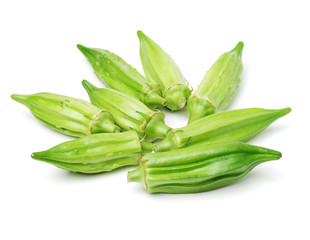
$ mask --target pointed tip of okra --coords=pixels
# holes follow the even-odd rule
[[[27,96],[25,95],[16,94],[12,94],[11,97],[13,100],[21,103],[24,104],[27,98]]]
[[[281,109],[279,109],[278,112],[280,116],[281,117],[285,115],[286,115],[291,112],[291,108],[289,107]]]
[[[140,30],[138,30],[137,33],[138,38],[144,37],[146,35]]]
[[[88,53],[89,52],[89,48],[86,47],[80,44],[77,44],[77,47],[84,55],[86,51]]]
[[[86,80],[83,80],[82,83],[82,85],[88,93],[91,91],[95,90],[96,89],[98,88]]]
[[[281,158],[282,157],[282,153],[278,151],[271,149],[263,147],[260,147],[248,144],[247,143],[243,143],[239,142],[239,144],[247,145],[248,146],[254,150],[252,153],[256,153],[261,154],[267,156],[269,156],[270,160],[277,160]]]
[[[236,52],[237,54],[241,56],[242,54],[243,49],[244,47],[244,43],[241,41],[239,41],[237,45],[236,45],[234,49],[232,49],[232,52]]]
[[[273,154],[275,158],[275,159],[279,159],[282,158],[282,153],[278,151],[274,150],[273,149]]]
[[[85,47],[86,49],[86,47],[80,44],[78,44],[76,45],[79,50],[83,50]]]
[[[93,59],[95,56],[94,49],[86,47],[80,44],[77,44],[77,47],[84,56],[89,59]]]
[[[137,35],[140,41],[151,41],[152,43],[152,40],[145,34],[140,30],[138,30],[137,33]]]
[[[43,152],[35,152],[31,154],[31,156],[32,158],[37,160],[41,160],[45,159],[46,155],[46,151],[41,151]]]
[[[266,161],[276,160],[280,160],[278,159],[282,158],[282,153],[278,151],[269,149],[266,149],[266,153],[264,155],[266,159]]]

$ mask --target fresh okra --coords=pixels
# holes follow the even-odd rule
[[[123,93],[118,92],[110,89],[98,88],[88,82],[85,79],[82,83],[84,87],[88,93],[91,102],[98,107],[110,111],[114,118],[116,123],[122,128],[126,130],[134,130],[141,136],[145,137],[147,140],[152,141],[165,137],[167,132],[172,129],[165,125],[164,120],[165,115],[158,110],[154,111],[150,109],[144,104],[138,100]]]
[[[71,141],[62,143],[48,150],[40,152],[36,152],[32,154],[32,158],[52,164],[60,168],[74,172],[87,173],[89,174],[110,171],[116,168],[128,165],[134,165],[138,163],[141,158],[143,153],[152,151],[152,143],[140,141],[138,134],[133,131],[125,131],[127,132],[115,133],[104,133],[87,136]]]
[[[155,42],[145,35],[142,31],[138,31],[138,35],[140,42],[140,55],[143,67],[145,73],[147,78],[152,82],[159,85],[162,91],[162,95],[167,101],[167,107],[171,110],[177,110],[181,109],[185,106],[186,102],[190,95],[191,91],[188,87],[188,83],[182,74],[176,63],[172,60],[170,56],[163,51]]]
[[[281,158],[281,153],[273,150],[238,142],[225,142],[227,143],[204,144],[183,149],[160,153],[149,154],[143,157],[139,164],[138,168],[128,173],[128,182],[140,182],[149,193],[191,193],[208,191],[228,185],[243,177],[248,173],[256,166],[264,162]]]
[[[164,140],[155,146],[155,151],[160,152],[186,147],[203,143],[223,142],[232,141],[240,141],[245,142],[251,139],[261,132],[277,119],[289,113],[292,110],[289,108],[285,108],[277,110],[273,110],[256,108],[249,108],[247,109],[243,109],[221,112],[197,120],[187,126],[169,131],[169,132]]]
[[[114,124],[114,120],[111,114],[107,111],[99,108],[83,100],[51,93],[37,93],[30,95],[24,95],[12,94],[12,99],[27,106],[34,116],[35,117],[42,122],[53,129],[68,135],[79,137],[91,134],[109,132],[107,133],[119,132],[120,128]]]
[[[158,85],[153,83],[149,81],[144,77],[134,68],[128,64],[121,58],[115,54],[109,51],[101,49],[93,48],[88,48],[81,45],[77,45],[78,49],[84,54],[89,61],[93,68],[96,75],[106,86],[110,88],[129,95],[138,99],[144,103],[149,106],[166,105],[166,100],[161,97],[161,92]]]
[[[200,84],[197,89],[192,96],[188,99],[186,107],[186,111],[189,116],[189,123],[206,116],[225,109],[230,102],[236,91],[240,83],[240,77],[243,69],[242,60],[242,51],[244,46],[243,42],[239,42],[234,49],[221,55],[214,64],[207,72],[203,80]]]

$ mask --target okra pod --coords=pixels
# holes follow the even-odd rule
[[[221,55],[213,65],[207,72],[204,78],[192,96],[188,99],[186,107],[186,111],[189,117],[189,123],[206,116],[223,110],[227,107],[239,86],[240,82],[240,77],[243,69],[242,60],[242,51],[244,46],[243,42],[239,42],[234,49]]]
[[[281,153],[273,150],[238,142],[228,142],[222,143],[205,144],[162,153],[156,153],[145,155],[140,162],[138,168],[128,173],[128,182],[138,182],[142,184],[148,193],[189,193],[202,192],[211,190],[226,186],[245,176],[256,166],[264,162],[281,158]]]
[[[128,95],[110,89],[98,88],[88,82],[85,79],[82,83],[84,87],[88,93],[91,103],[95,105],[100,108],[110,111],[114,118],[117,125],[126,130],[134,130],[141,136],[146,138],[147,140],[152,141],[163,138],[167,135],[166,134],[171,128],[165,125],[164,120],[165,115],[158,110],[154,111],[150,109],[144,104],[138,100]]]
[[[152,143],[140,141],[138,134],[133,131],[125,131],[127,132],[115,133],[104,133],[87,136],[71,141],[62,143],[48,150],[40,152],[36,152],[32,154],[32,158],[52,164],[60,168],[74,172],[87,173],[87,174],[98,173],[108,171],[124,166],[137,164],[142,157],[142,153],[151,152],[152,148]]]
[[[261,132],[277,119],[289,113],[292,110],[289,108],[285,108],[277,110],[273,110],[257,108],[250,108],[246,109],[243,109],[227,111],[218,113],[202,118],[191,123],[184,127],[176,129],[171,129],[164,140],[155,146],[155,151],[160,152],[191,146],[207,142],[209,143],[216,142],[239,141],[245,142],[251,139]]]
[[[119,132],[120,128],[115,125],[112,115],[107,111],[99,108],[83,100],[61,95],[50,93],[35,93],[37,94],[26,95],[12,94],[12,99],[25,105],[32,113],[36,118],[51,128],[58,131],[71,136],[79,137],[91,134],[109,132],[107,133]]]
[[[191,91],[188,87],[188,83],[182,74],[179,68],[169,55],[164,52],[155,42],[145,35],[142,31],[138,31],[138,35],[140,42],[140,57],[142,62],[143,68],[147,78],[152,82],[159,85],[162,91],[162,95],[167,101],[167,107],[173,111],[181,109],[185,106],[186,102],[190,95]]]
[[[128,64],[121,58],[117,55],[107,50],[100,49],[96,48],[88,48],[81,45],[77,45],[78,49],[83,53],[90,63],[93,68],[96,75],[106,86],[110,88],[129,95],[138,99],[144,103],[149,106],[166,105],[166,100],[161,97],[161,92],[159,86],[149,81],[144,77],[134,68]]]

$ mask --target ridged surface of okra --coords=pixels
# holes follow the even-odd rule
[[[186,147],[207,142],[215,142],[238,141],[246,142],[254,137],[261,132],[277,119],[289,113],[292,110],[289,108],[285,108],[277,110],[273,110],[257,108],[248,108],[246,109],[241,109],[222,112],[207,116],[193,122],[182,128],[173,129],[169,132],[164,140],[155,146],[155,151],[160,152]]]
[[[114,118],[116,123],[122,128],[126,130],[135,130],[140,136],[145,137],[145,139],[149,141],[153,141],[164,138],[166,134],[171,128],[165,125],[164,120],[165,115],[158,110],[154,111],[150,109],[144,104],[138,100],[134,98],[123,93],[118,92],[110,89],[98,88],[88,82],[85,79],[82,83],[84,87],[88,93],[91,103],[102,109],[106,109],[111,112]]]
[[[166,100],[161,97],[161,93],[160,89],[158,85],[151,82],[140,74],[137,70],[128,64],[121,58],[117,55],[109,51],[101,49],[95,48],[88,48],[81,45],[77,45],[78,49],[83,53],[90,63],[93,68],[95,73],[100,80],[108,87],[136,98],[138,99],[147,105],[154,107],[158,105],[166,105]]]
[[[40,152],[36,152],[32,154],[32,158],[52,164],[60,168],[74,172],[86,173],[90,174],[108,171],[124,166],[137,164],[142,157],[142,153],[151,152],[152,150],[152,143],[140,141],[138,134],[133,131],[125,131],[127,132],[115,133],[104,133],[87,136],[71,141],[62,143],[48,150]]]
[[[32,113],[36,118],[51,128],[68,135],[79,137],[95,133],[114,132],[119,132],[120,128],[115,125],[112,115],[107,111],[99,108],[83,100],[57,94],[49,93],[35,93],[37,94],[26,95],[12,94],[12,99],[25,105]]]
[[[223,110],[227,107],[234,95],[240,83],[240,77],[243,69],[242,60],[242,51],[244,46],[243,42],[239,42],[234,49],[221,55],[213,65],[207,72],[204,78],[192,96],[188,100],[186,107],[186,111],[189,117],[189,123],[206,116]]]
[[[140,182],[149,193],[191,193],[208,191],[228,185],[238,180],[246,175],[256,166],[264,162],[281,158],[281,153],[273,150],[238,142],[228,142],[224,143],[206,144],[198,146],[193,146],[188,148],[161,153],[155,153],[144,156],[140,162],[138,168],[128,173],[128,182]]]
[[[161,88],[162,92],[162,96],[167,100],[167,107],[173,111],[181,109],[185,106],[187,100],[191,94],[191,91],[188,87],[188,83],[182,74],[179,68],[169,55],[164,52],[155,42],[145,35],[142,31],[138,31],[138,35],[140,42],[140,57],[142,62],[143,68],[147,78],[152,82],[158,84]]]

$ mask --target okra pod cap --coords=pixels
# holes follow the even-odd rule
[[[99,108],[83,100],[57,94],[49,93],[38,93],[34,94],[28,95],[13,94],[11,98],[29,108],[29,109],[35,117],[46,125],[55,130],[71,136],[79,137],[95,133],[114,132],[119,132],[120,128],[116,126],[113,118],[110,112]]]
[[[264,162],[281,158],[281,153],[277,151],[269,149],[238,142],[224,142],[220,143],[204,144],[162,153],[154,153],[144,156],[140,162],[138,168],[128,173],[128,182],[138,182],[142,184],[148,193],[191,193],[208,191],[228,185],[243,177],[248,173],[256,166]]]
[[[159,85],[162,91],[162,95],[167,101],[167,107],[173,111],[181,109],[185,106],[187,100],[191,93],[191,91],[188,87],[188,83],[182,74],[179,68],[169,55],[163,51],[159,45],[158,45],[141,31],[138,31],[137,34],[140,41],[140,56],[144,71],[147,77],[150,81]]]
[[[62,143],[48,150],[40,152],[36,152],[31,155],[32,158],[52,164],[60,168],[71,171],[90,174],[95,173],[110,171],[116,168],[124,166],[137,164],[141,158],[143,153],[151,152],[153,147],[152,143],[141,141],[137,133],[133,131],[125,131],[127,132],[115,133],[104,133],[87,136],[74,140]]]
[[[167,101],[161,96],[161,92],[159,86],[149,81],[144,77],[134,68],[117,55],[107,50],[96,48],[89,48],[79,44],[78,43],[77,47],[86,57],[93,68],[96,75],[105,85],[110,88],[127,94],[138,99],[147,105],[152,107],[160,105],[165,106]]]
[[[210,143],[217,142],[238,141],[245,142],[253,138],[269,126],[273,122],[279,118],[289,113],[292,109],[286,108],[275,110],[256,108],[248,108],[246,109],[241,109],[222,112],[207,116],[191,123],[184,127],[176,129],[172,129],[167,135],[166,138],[154,147],[156,152],[160,152],[167,151],[199,144],[207,142]]]

